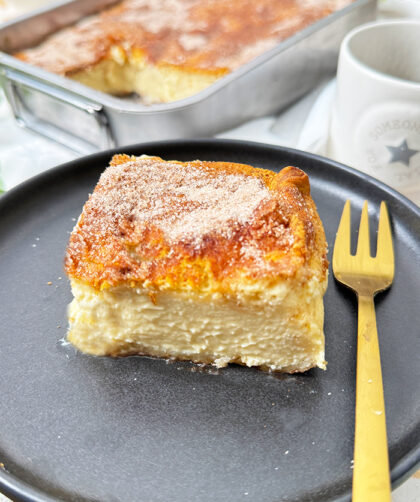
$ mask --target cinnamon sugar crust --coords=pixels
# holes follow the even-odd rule
[[[70,238],[65,261],[65,268],[70,278],[79,280],[97,289],[121,285],[142,286],[151,290],[194,290],[208,293],[235,294],[240,284],[274,284],[279,280],[296,279],[304,283],[313,278],[324,281],[327,273],[326,244],[324,231],[312,199],[307,174],[295,167],[286,167],[278,173],[237,163],[195,161],[189,162],[165,161],[158,157],[116,155],[102,175],[94,191],[87,202]]]
[[[280,42],[320,19],[349,4],[353,0],[257,0],[212,0],[208,1],[194,0],[125,0],[117,5],[54,34],[38,46],[16,54],[17,57],[29,63],[59,74],[70,75],[95,65],[108,56],[113,47],[118,47],[121,61],[136,52],[152,64],[166,65],[198,71],[213,72],[220,76],[236,68],[273,47]]]

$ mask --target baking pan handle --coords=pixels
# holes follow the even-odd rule
[[[30,130],[34,131],[67,147],[79,153],[86,154],[105,149],[114,147],[115,143],[108,119],[102,105],[78,96],[72,93],[50,85],[21,73],[8,69],[3,69],[4,87],[6,96],[11,105],[15,117],[19,125]]]

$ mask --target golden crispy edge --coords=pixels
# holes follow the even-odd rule
[[[204,290],[210,292],[232,293],[238,283],[263,281],[267,286],[281,279],[297,279],[304,282],[315,275],[324,282],[328,265],[326,257],[326,242],[322,224],[311,196],[308,176],[298,168],[290,166],[283,169],[278,173],[242,164],[219,162],[207,162],[195,161],[187,163],[171,161],[180,164],[192,165],[210,172],[220,172],[259,177],[273,193],[277,194],[283,209],[287,207],[289,222],[294,234],[294,243],[292,249],[283,249],[274,242],[267,246],[270,262],[273,266],[271,272],[256,267],[254,263],[248,263],[240,257],[240,237],[228,240],[213,235],[198,253],[183,241],[170,246],[171,260],[160,258],[168,254],[168,245],[150,231],[141,243],[137,242],[132,228],[124,238],[111,235],[103,236],[94,235],[87,230],[89,220],[95,217],[94,212],[88,211],[86,203],[79,221],[71,235],[65,261],[66,272],[69,276],[99,289],[124,284],[134,287],[141,285],[152,289],[177,289]],[[141,257],[149,260],[150,266],[146,272],[138,267],[132,253],[127,255],[127,245],[132,251],[137,245],[141,250]],[[115,155],[110,164],[115,165],[123,164],[136,158],[125,155]],[[259,244],[266,245],[267,237],[246,230],[250,239],[259,239]],[[157,161],[166,162],[156,156]]]

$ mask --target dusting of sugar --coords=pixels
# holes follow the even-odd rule
[[[169,242],[187,241],[199,244],[206,235],[215,232],[228,238],[237,227],[250,222],[256,209],[265,201],[271,197],[269,191],[261,180],[256,177],[200,169],[191,164],[184,165],[151,158],[139,158],[133,161],[110,167],[102,174],[99,184],[101,189],[94,192],[88,204],[101,208],[103,215],[99,220],[104,230],[117,221],[127,219],[135,222],[140,228],[152,225],[160,229]]]
[[[179,43],[185,50],[190,51],[199,49],[203,48],[206,44],[206,37],[200,34],[188,34],[187,33],[179,35]]]
[[[238,51],[228,56],[219,59],[218,64],[223,67],[225,66],[233,69],[251,60],[265,52],[274,47],[279,43],[279,39],[274,37],[270,37],[258,41],[253,44],[246,45],[238,50]]]
[[[199,0],[124,0],[116,7],[104,10],[100,13],[82,20],[72,27],[63,29],[52,35],[43,43],[24,52],[24,59],[30,63],[61,74],[68,74],[94,65],[109,53],[115,44],[128,52],[134,47],[141,47],[150,61],[161,61],[172,64],[189,63],[195,67],[234,69],[270,49],[283,40],[332,12],[349,4],[352,0],[291,0],[285,5],[268,0],[251,3],[247,0],[237,0],[231,3],[221,0],[206,2]]]
[[[164,30],[179,31],[182,33],[205,28],[206,24],[197,20],[192,20],[190,16],[190,9],[196,5],[199,5],[201,0],[152,0],[125,0],[123,11],[116,16],[120,22],[133,23],[140,25],[148,32],[152,34],[158,34]]]
[[[94,64],[108,48],[109,43],[107,43],[105,34],[102,26],[97,18],[87,18],[75,27],[65,28],[50,36],[47,40],[36,47],[26,51],[26,58],[31,64],[42,67],[47,70],[57,73],[64,73],[76,69]]]
[[[261,270],[270,270],[270,261],[266,260],[264,252],[260,249],[256,243],[249,242],[241,246],[241,255],[245,260],[249,260],[253,262],[254,266]]]
[[[349,0],[323,0],[322,5],[326,8],[333,10],[337,10],[343,8],[349,4]],[[303,9],[311,9],[319,7],[321,2],[318,0],[297,0],[299,6]]]

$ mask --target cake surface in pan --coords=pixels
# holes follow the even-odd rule
[[[190,0],[125,0],[117,5],[54,34],[38,46],[16,54],[20,59],[55,73],[70,77],[100,91],[118,95],[137,93],[147,102],[169,102],[193,95],[223,76],[271,48],[316,21],[349,4],[352,0]]]
[[[315,366],[324,367],[323,298],[327,283],[326,241],[322,225],[311,197],[308,176],[296,167],[286,167],[278,173],[235,163],[194,161],[190,162],[165,161],[157,157],[117,155],[113,158],[86,204],[70,239],[66,256],[66,270],[71,282],[74,299],[69,308],[69,340],[83,352],[100,355],[142,354],[224,366],[230,362],[280,371],[304,371]]]

